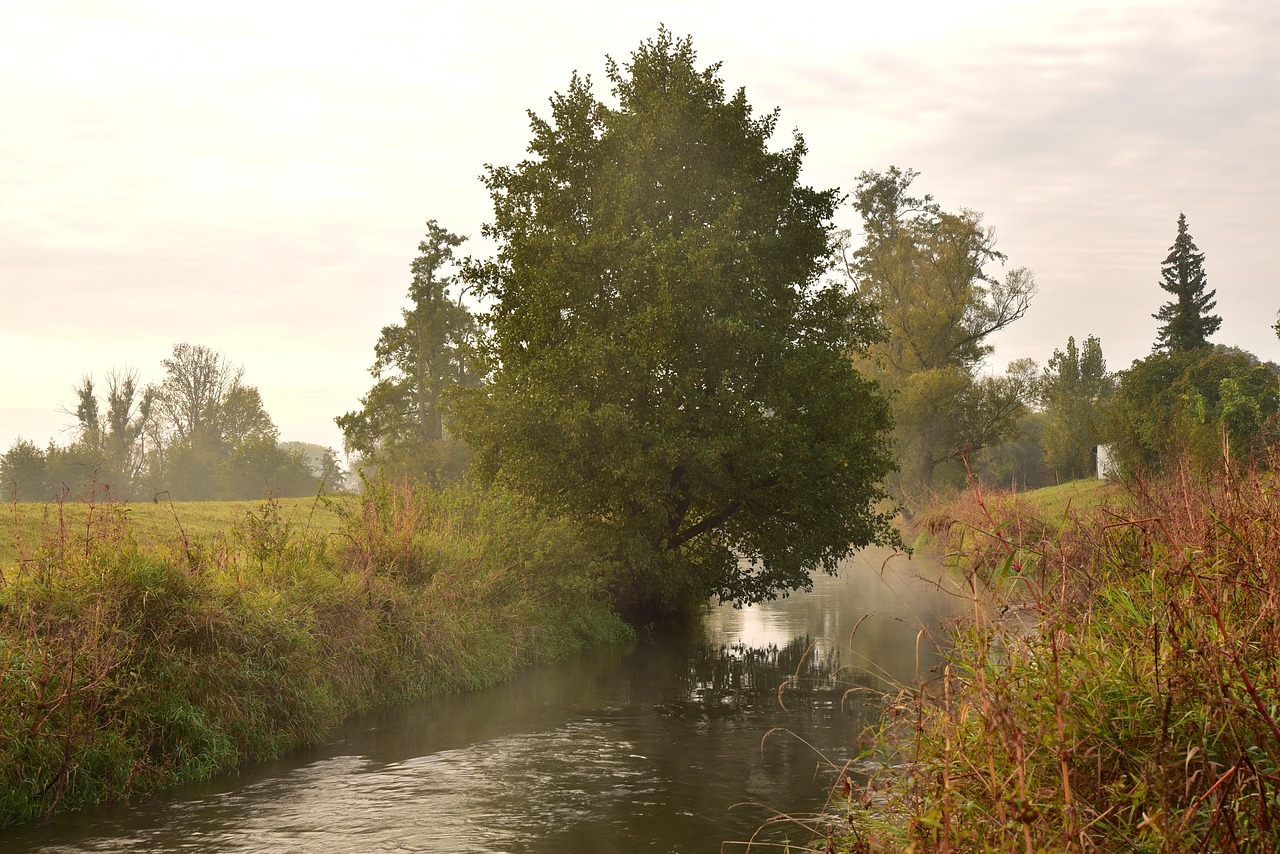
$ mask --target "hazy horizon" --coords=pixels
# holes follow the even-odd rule
[[[677,35],[690,35],[704,65],[719,61],[727,88],[742,87],[758,112],[780,108],[779,145],[797,128],[810,147],[803,179],[815,186],[852,189],[860,172],[896,165],[921,172],[915,186],[946,207],[983,211],[1011,265],[1034,269],[1041,290],[1026,317],[995,338],[994,373],[1021,356],[1043,363],[1072,336],[1097,335],[1113,371],[1151,352],[1160,304],[1159,269],[1185,212],[1224,321],[1214,339],[1280,362],[1280,344],[1271,328],[1280,305],[1280,248],[1270,204],[1280,193],[1280,8],[1254,1],[1046,4],[1026,2],[926,3],[891,8],[853,4],[804,21],[762,4],[659,4],[621,10],[583,3],[436,8],[407,3],[272,5],[233,2],[206,9],[159,3],[16,2],[0,35],[0,106],[8,122],[0,143],[0,357],[9,365],[0,384],[0,443],[67,441],[78,379],[129,366],[153,382],[174,342],[211,346],[244,367],[285,439],[342,448],[334,417],[360,405],[379,329],[398,320],[426,219],[473,238],[461,251],[486,255],[478,235],[491,210],[479,176],[485,164],[511,164],[523,158],[530,135],[526,110],[546,113],[547,98],[577,71],[592,74],[603,97],[605,54],[623,60],[663,22]],[[855,229],[856,217],[845,208],[837,224]]]

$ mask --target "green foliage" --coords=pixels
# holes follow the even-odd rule
[[[375,362],[370,370],[376,385],[361,399],[362,408],[334,419],[342,430],[347,451],[359,451],[366,463],[388,468],[389,472],[441,480],[455,479],[461,475],[455,460],[465,457],[465,451],[446,439],[443,403],[448,390],[474,384],[475,378],[469,364],[476,334],[475,318],[460,300],[449,295],[455,281],[445,268],[453,262],[453,251],[465,240],[431,221],[427,222],[427,234],[411,267],[413,276],[409,291],[412,307],[402,311],[403,323],[384,327],[375,346]]]
[[[1186,457],[1201,469],[1212,465],[1227,453],[1232,460],[1248,460],[1263,450],[1265,443],[1264,426],[1280,409],[1275,369],[1241,349],[1219,346],[1153,354],[1122,371],[1110,415],[1113,457],[1124,474],[1163,470]]]
[[[1174,300],[1163,305],[1153,317],[1161,321],[1156,348],[1173,353],[1196,349],[1208,346],[1208,338],[1221,326],[1221,316],[1208,314],[1216,305],[1214,298],[1216,291],[1206,291],[1207,281],[1203,268],[1204,254],[1200,252],[1188,232],[1185,215],[1180,213],[1175,241],[1161,267],[1161,288],[1174,296]]]
[[[244,440],[236,446],[229,457],[222,463],[217,474],[220,497],[273,496],[297,496],[316,492],[318,479],[304,454],[299,450],[286,448],[269,436],[260,436]]]
[[[1023,416],[1031,390],[1017,372],[1001,377],[980,377],[978,371],[992,349],[987,337],[1023,316],[1036,289],[1031,273],[1024,268],[1011,270],[1002,281],[987,272],[987,267],[1006,259],[995,247],[995,231],[982,227],[980,215],[969,210],[948,214],[928,196],[914,197],[908,194],[916,172],[892,167],[884,173],[864,172],[859,176],[854,205],[862,217],[864,244],[854,255],[850,268],[862,294],[877,305],[884,334],[861,361],[892,395],[897,454],[904,467],[903,493],[926,491],[934,485],[935,470],[942,464],[955,462],[1013,436]]]
[[[1065,351],[1056,349],[1046,369],[1041,392],[1046,418],[1043,445],[1046,465],[1059,479],[1068,480],[1095,475],[1096,468],[1092,449],[1105,441],[1107,407],[1115,386],[1115,379],[1107,371],[1100,340],[1092,335],[1085,340],[1082,348],[1077,347],[1074,337],[1069,337]]]
[[[566,93],[552,96],[549,120],[531,114],[530,158],[514,166],[488,167],[485,179],[494,203],[494,220],[484,231],[498,246],[495,259],[466,267],[466,280],[493,303],[486,322],[489,383],[458,398],[459,432],[474,449],[483,476],[517,486],[553,513],[565,514],[608,540],[634,574],[623,591],[631,604],[681,608],[712,595],[748,602],[807,584],[811,569],[832,569],[849,549],[887,536],[886,520],[872,508],[891,464],[884,438],[889,412],[877,388],[855,372],[849,356],[868,339],[870,316],[860,299],[837,286],[818,283],[829,263],[835,191],[817,191],[798,183],[805,146],[798,134],[789,148],[770,150],[778,113],[755,116],[743,90],[728,96],[715,66],[699,70],[692,44],[662,30],[622,64],[607,64],[617,107],[596,100],[588,80],[574,75]]]
[[[381,703],[492,684],[523,664],[566,655],[588,644],[626,643],[631,633],[597,595],[612,568],[568,522],[545,519],[512,495],[433,492],[378,482],[334,537],[313,530],[276,501],[248,511],[231,530],[203,538],[183,529],[160,546],[140,543],[121,505],[61,507],[21,563],[0,575],[0,825],[29,820],[67,809],[156,791],[181,781],[195,780],[317,740],[343,717]]]

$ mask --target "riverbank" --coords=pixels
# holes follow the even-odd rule
[[[1036,497],[974,492],[924,517],[921,533],[943,547],[973,592],[972,616],[952,631],[949,662],[929,683],[905,686],[891,698],[858,768],[832,802],[843,817],[827,851],[1204,851],[1269,850],[1280,837],[1280,499],[1275,472],[1232,472],[1201,478],[1186,473],[1047,512]]]
[[[16,506],[13,528],[24,533],[0,585],[0,825],[24,822],[60,811],[160,791],[178,782],[200,779],[316,741],[337,722],[363,710],[432,693],[469,689],[498,682],[528,663],[563,657],[582,647],[625,643],[632,634],[598,595],[611,570],[569,525],[541,517],[516,498],[498,493],[482,497],[462,491],[442,493],[382,484],[343,511],[340,524],[309,527],[276,502],[263,503],[226,529],[206,534],[181,524],[177,535],[159,539],[139,533],[130,505],[96,505],[54,514],[33,539]],[[179,522],[188,506],[170,508]]]

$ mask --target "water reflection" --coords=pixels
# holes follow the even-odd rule
[[[776,809],[797,812],[820,810],[829,778],[821,754],[843,760],[876,710],[855,688],[909,681],[935,666],[938,654],[918,636],[920,626],[935,627],[956,609],[958,600],[917,575],[921,565],[875,552],[850,560],[839,577],[816,579],[814,592],[748,609],[717,608],[689,632],[643,644],[629,655],[594,655],[563,665],[537,669],[493,690],[433,699],[352,721],[324,745],[204,786],[188,787],[162,802],[66,817],[43,827],[0,832],[0,850],[86,853],[91,851],[476,852],[717,851],[725,840],[746,840]],[[803,831],[782,827],[777,832],[803,842]],[[765,736],[775,726],[794,732]]]

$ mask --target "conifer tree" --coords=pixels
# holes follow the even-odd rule
[[[1215,291],[1206,291],[1207,282],[1203,266],[1204,257],[1188,233],[1185,214],[1180,213],[1175,241],[1161,267],[1161,288],[1175,296],[1174,300],[1162,306],[1153,317],[1162,321],[1155,349],[1175,353],[1208,346],[1208,338],[1221,326],[1221,317],[1210,313],[1216,306]]]

